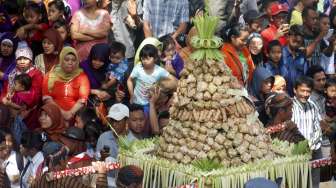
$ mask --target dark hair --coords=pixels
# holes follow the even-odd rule
[[[57,20],[53,23],[53,28],[56,29],[60,28],[61,27],[65,27],[68,32],[68,27],[67,23],[65,19],[59,19]]]
[[[125,57],[126,49],[126,48],[124,44],[120,42],[116,41],[115,41],[111,43],[110,48],[110,53],[111,53],[115,54],[121,52]]]
[[[307,71],[306,76],[311,77],[309,78],[314,78],[315,74],[318,73],[322,72],[325,73],[324,69],[319,65],[314,65],[310,67]]]
[[[277,40],[273,40],[269,42],[268,47],[268,52],[270,52],[272,48],[276,46],[280,46],[281,48],[281,43]]]
[[[231,38],[232,36],[237,37],[239,37],[242,31],[248,31],[248,27],[246,25],[236,24],[237,25],[230,26],[222,29],[221,31],[221,35],[222,39],[226,42],[231,42]]]
[[[89,122],[85,125],[84,129],[85,137],[88,141],[89,138],[93,138],[97,141],[99,137],[103,132],[102,127],[104,125],[98,124],[100,123]]]
[[[336,7],[333,7],[331,10],[329,15],[331,28],[334,28],[335,30],[336,25],[334,25],[333,21],[336,16]]]
[[[323,13],[321,13],[320,12],[319,17],[320,20],[324,18],[328,18],[329,20],[329,16]]]
[[[42,17],[40,21],[42,22],[40,23],[48,23],[48,18],[46,9],[44,3],[40,3],[28,2],[24,8],[24,11],[32,11],[38,14]]]
[[[152,57],[153,57],[156,64],[158,64],[160,59],[159,57],[159,53],[157,47],[153,46],[155,45],[148,44],[146,45],[141,49],[140,54],[140,59],[142,60],[143,58]]]
[[[16,2],[18,1],[4,1],[3,4],[4,9],[6,10],[9,15],[16,14],[20,13],[22,11],[19,11],[20,7],[18,3]]]
[[[129,104],[129,111],[131,112],[140,111],[144,111],[143,107],[140,105],[135,104],[131,104],[130,106]]]
[[[268,94],[265,101],[265,109],[267,114],[271,119],[275,117],[278,113],[280,109],[284,109],[289,106],[292,102],[291,98],[286,94],[282,93],[277,93],[271,92],[273,93]]]
[[[175,45],[174,39],[170,36],[172,35],[166,35],[164,36],[159,38],[159,41],[162,42],[163,45],[162,50],[163,51],[165,51],[169,46],[170,45]]]
[[[327,89],[329,87],[336,86],[336,79],[334,78],[331,78],[327,79],[325,87]]]
[[[39,151],[41,151],[44,143],[43,142],[41,134],[35,132],[29,131],[27,131],[22,133],[21,141],[21,145],[26,148],[31,149],[35,149]]]
[[[23,73],[25,74],[16,75],[14,79],[14,81],[18,81],[19,83],[23,85],[25,91],[31,90],[30,89],[32,85],[32,81],[31,77],[27,74]]]
[[[304,27],[296,24],[294,25],[293,25],[289,28],[288,35],[292,35],[296,36],[300,35],[298,36],[304,36],[303,28]]]
[[[98,123],[100,122],[98,117],[97,116],[97,115],[94,110],[95,109],[87,108],[83,108],[79,110],[76,114],[76,116],[78,116],[83,122],[84,126],[86,126],[86,124],[93,123]]]
[[[311,89],[313,89],[314,83],[312,79],[312,78],[305,76],[302,76],[298,77],[295,81],[294,87],[296,90],[299,86],[304,85],[305,85]]]
[[[125,186],[129,186],[132,184],[140,184],[142,183],[144,174],[142,170],[138,167],[134,165],[127,165],[129,166],[125,166],[120,169],[117,176],[117,181],[116,179],[117,184],[120,183]]]
[[[312,7],[305,7],[302,12],[302,18],[307,18],[309,13],[309,11],[313,11],[316,12],[316,10]]]

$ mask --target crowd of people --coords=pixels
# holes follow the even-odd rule
[[[1,163],[0,184],[11,188],[49,187],[141,187],[144,174],[138,166],[123,166],[118,172],[108,171],[101,161],[116,161],[118,157],[118,138],[124,135],[129,142],[159,135],[169,122],[169,111],[180,74],[191,53],[195,50],[190,41],[197,33],[191,18],[208,13],[217,16],[220,20],[216,34],[222,38],[224,42],[221,48],[225,63],[237,79],[241,87],[247,90],[259,114],[260,121],[267,127],[284,125],[285,130],[270,136],[296,143],[307,139],[314,160],[333,155],[336,162],[334,146],[336,142],[336,78],[335,73],[336,29],[336,1],[324,0],[321,4],[316,0],[209,0],[207,6],[203,0],[16,0],[0,0],[0,157]],[[70,177],[48,182],[45,174],[52,171],[82,167],[92,165],[97,173],[80,177]],[[314,169],[312,173],[314,188],[319,186],[319,182],[326,177],[319,169]],[[268,180],[248,181],[245,188],[257,187]]]

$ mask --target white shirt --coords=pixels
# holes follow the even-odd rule
[[[321,147],[322,137],[322,131],[320,127],[320,123],[321,117],[315,104],[309,100],[308,99],[307,103],[303,104],[295,97],[294,96],[293,105],[293,112],[292,121],[297,125],[299,130],[303,136],[307,139],[311,150],[317,150]]]
[[[7,175],[10,181],[11,187],[12,188],[20,188],[19,178],[20,174],[17,164],[16,159],[16,153],[15,151],[11,151],[10,155],[7,160],[4,161],[2,165],[3,169],[4,168]]]
[[[22,184],[23,188],[29,188],[29,181],[30,177],[35,178],[37,174],[39,167],[40,169],[42,174],[42,164],[44,160],[44,156],[43,156],[42,152],[37,152],[32,159],[28,159],[28,161],[24,169],[27,168],[27,170],[22,172],[21,177]],[[27,164],[29,165],[30,166],[26,167]]]

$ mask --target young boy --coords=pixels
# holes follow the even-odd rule
[[[269,59],[264,65],[264,67],[268,70],[274,75],[280,75],[280,70],[279,66],[282,56],[282,48],[280,43],[278,40],[274,40],[270,42],[268,48],[268,53]]]
[[[122,84],[126,71],[128,70],[129,64],[128,60],[125,58],[126,48],[122,43],[118,42],[112,42],[110,49],[110,63],[108,67],[108,71],[107,76],[108,81],[106,83],[102,84],[102,89],[107,89],[117,84],[117,83]]]
[[[134,104],[129,106],[129,110],[130,112],[128,122],[128,129],[129,127],[127,138],[128,141],[132,141],[145,138],[144,137],[144,133],[145,125],[146,121],[145,116],[143,109],[143,107],[138,105],[137,105]]]

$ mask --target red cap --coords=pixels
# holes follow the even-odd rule
[[[274,3],[273,3],[270,8],[270,15],[273,16],[278,14],[282,12],[284,12],[288,13],[288,6],[286,4]]]

